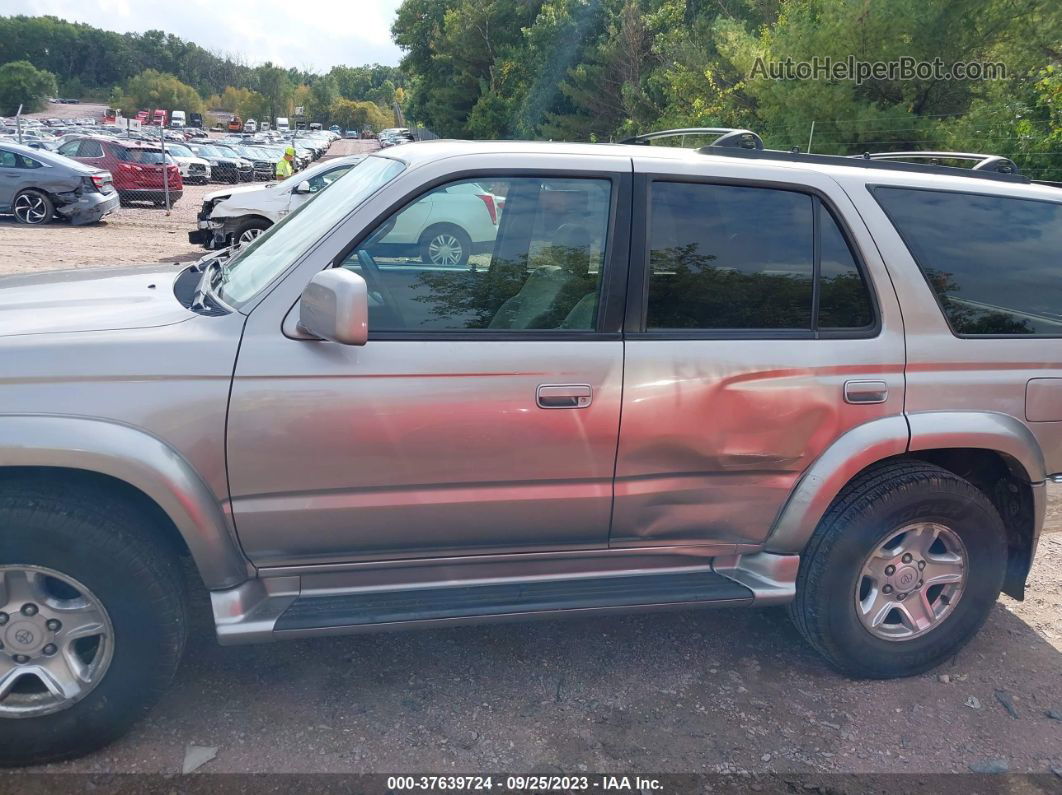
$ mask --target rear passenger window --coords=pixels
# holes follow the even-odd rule
[[[873,193],[896,227],[937,298],[954,333],[964,335],[1029,335],[1062,336],[1062,203],[1024,199],[904,188],[878,187]]]
[[[649,254],[647,330],[799,330],[867,328],[873,321],[871,298],[853,255],[831,214],[812,195],[768,188],[721,185],[657,182],[652,185]],[[814,284],[817,273],[820,280],[819,302],[816,308]],[[816,217],[820,225],[820,243],[816,250],[815,233]]]
[[[851,250],[832,214],[820,206],[819,218],[820,238],[820,288],[818,314],[818,329],[848,329],[865,328],[873,323],[873,312],[869,293]]]
[[[103,157],[103,149],[100,142],[92,140],[82,140],[80,145],[79,156],[88,158]]]

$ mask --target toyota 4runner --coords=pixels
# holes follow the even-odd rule
[[[498,619],[702,607],[788,604],[799,631],[832,665],[856,677],[898,677],[922,672],[954,654],[984,623],[1001,590],[1020,600],[1045,512],[1045,481],[1062,468],[1062,191],[1028,181],[1000,158],[977,159],[977,168],[770,152],[753,133],[721,131],[714,144],[696,151],[661,146],[524,143],[419,142],[369,157],[230,258],[216,254],[182,270],[95,270],[10,277],[2,283],[0,420],[0,763],[21,764],[79,755],[113,740],[141,716],[172,679],[186,638],[187,608],[181,558],[189,558],[210,596],[219,642],[230,644]],[[490,198],[498,229],[488,250],[448,263],[380,243],[387,235],[422,226],[433,196],[466,186]]]

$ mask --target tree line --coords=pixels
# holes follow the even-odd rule
[[[296,106],[305,106],[307,120],[324,122],[360,119],[372,126],[390,126],[394,102],[404,100],[405,77],[401,69],[377,64],[365,66],[335,66],[325,75],[268,63],[252,66],[233,55],[213,53],[194,43],[161,31],[122,34],[52,17],[0,16],[0,92],[0,112],[13,113],[20,101],[27,105],[26,111],[39,109],[45,96],[55,95],[103,100],[129,113],[153,107],[191,111],[222,110],[257,119],[290,115]]]
[[[406,113],[445,137],[539,138],[606,141],[649,130],[692,126],[745,127],[760,132],[769,146],[841,154],[907,149],[989,152],[1010,156],[1035,177],[1062,181],[1062,5],[1056,0],[404,0],[391,30],[405,54],[401,67],[409,80]],[[773,79],[755,65],[851,57],[865,63],[920,62],[1004,64],[1006,76],[987,80],[884,76],[867,79]]]

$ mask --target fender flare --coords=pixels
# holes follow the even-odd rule
[[[212,589],[228,588],[247,580],[253,570],[241,552],[234,532],[217,499],[188,462],[174,449],[153,435],[119,422],[92,418],[48,415],[0,415],[0,467],[41,467],[81,470],[109,476],[137,489],[153,501],[171,519],[184,540],[207,588]]]
[[[1042,483],[1046,477],[1046,468],[1042,451],[1035,437],[1025,424],[1012,416],[997,412],[963,411],[926,411],[880,418],[853,428],[838,438],[806,471],[780,512],[765,542],[766,552],[800,554],[832,502],[850,480],[865,468],[881,460],[904,453],[938,449],[970,448],[990,450],[1003,455],[1015,476],[1031,484]]]
[[[906,452],[909,440],[909,427],[903,415],[892,415],[867,422],[852,428],[835,440],[807,469],[781,510],[765,542],[765,550],[773,553],[800,554],[823,516],[835,498],[850,480],[862,470],[878,461]]]

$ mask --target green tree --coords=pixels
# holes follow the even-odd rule
[[[23,105],[23,112],[31,112],[41,109],[46,103],[47,97],[56,95],[57,89],[55,76],[50,72],[37,69],[29,62],[24,60],[7,63],[0,67],[0,113],[13,114],[17,112],[19,105]]]
[[[204,108],[203,100],[194,88],[182,82],[171,74],[161,73],[153,69],[147,69],[128,81],[122,89],[112,93],[111,101],[127,115],[134,115],[138,110],[159,108],[169,110],[179,109],[188,112],[202,112]]]

